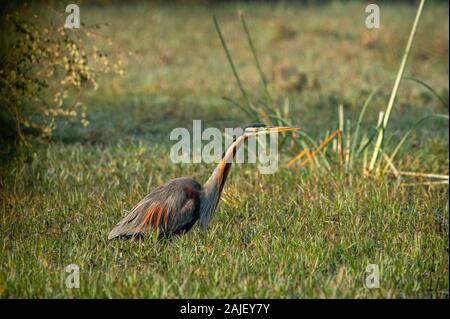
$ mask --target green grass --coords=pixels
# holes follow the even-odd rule
[[[100,31],[113,37],[117,50],[127,65],[128,78],[103,78],[98,92],[87,92],[85,99],[90,108],[90,126],[68,125],[60,127],[48,146],[36,148],[24,162],[18,158],[2,166],[0,194],[0,297],[64,298],[79,297],[286,297],[303,298],[336,297],[449,298],[449,225],[448,186],[399,187],[388,178],[373,180],[355,175],[350,182],[337,172],[314,174],[311,169],[286,168],[283,164],[275,175],[260,175],[254,164],[235,165],[209,230],[205,233],[196,227],[187,235],[168,241],[107,241],[107,234],[132,206],[159,184],[176,177],[191,176],[204,183],[215,165],[195,164],[176,165],[170,162],[168,133],[175,127],[192,125],[192,119],[201,119],[204,126],[233,127],[245,125],[253,120],[220,97],[227,96],[239,100],[240,95],[213,24],[212,15],[216,14],[246,90],[254,101],[264,96],[236,9],[243,10],[275,103],[281,103],[289,97],[291,121],[319,142],[330,131],[338,128],[337,105],[343,103],[346,117],[356,124],[363,103],[375,86],[396,75],[416,6],[382,4],[382,29],[370,32],[364,28],[364,5],[356,3],[303,7],[299,5],[227,5],[191,8],[145,5],[100,7],[83,5],[80,12],[89,23],[109,22],[110,26]],[[425,7],[405,74],[423,79],[448,100],[448,5],[429,2]],[[415,129],[395,159],[396,168],[406,170],[448,174],[448,121],[436,120]],[[449,114],[439,101],[422,87],[406,81],[401,83],[397,103],[390,118],[389,132],[397,143],[420,118],[435,113]],[[387,104],[392,85],[382,87],[369,106],[359,134],[368,131]],[[80,266],[81,289],[66,289],[64,268],[72,262]],[[380,266],[380,290],[364,288],[365,268],[369,263]],[[281,153],[281,164],[287,163],[299,150],[286,147]],[[307,77],[307,83],[292,87],[288,85],[301,72]],[[337,156],[328,160],[337,168]]]

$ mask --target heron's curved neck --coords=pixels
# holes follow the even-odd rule
[[[219,201],[224,185],[231,169],[232,162],[239,148],[243,143],[246,137],[243,135],[236,139],[233,143],[231,143],[225,152],[221,160],[205,184],[203,188],[204,197],[200,213],[200,222],[202,227],[206,228],[210,221]]]

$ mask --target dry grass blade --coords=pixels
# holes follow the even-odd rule
[[[443,185],[448,185],[449,183],[449,181],[427,181],[427,182],[409,183],[401,183],[400,186],[405,187],[422,186],[426,186]]]
[[[339,150],[339,157],[340,165],[342,166],[344,160],[343,147],[342,131],[341,130],[337,130],[328,136],[326,140],[319,145],[313,153],[310,153],[311,159],[314,159],[325,147],[327,145],[335,138],[337,137],[338,138]],[[288,163],[288,167],[292,166],[293,164],[303,158],[304,155],[308,155],[307,149],[305,149],[302,151]],[[301,163],[301,167],[304,167],[309,160],[309,158]]]
[[[305,148],[295,157],[286,165],[289,167],[290,167],[296,162],[302,159],[310,150],[309,148]],[[301,167],[303,167],[302,165]]]
[[[397,169],[393,164],[392,161],[391,162],[389,158],[383,151],[382,154],[383,157],[387,162],[393,173],[396,178],[399,178],[401,175]]]
[[[431,178],[440,179],[449,180],[449,175],[438,174],[428,173],[414,172],[410,172],[400,171],[399,174],[403,176],[417,177],[422,178]]]
[[[263,120],[264,123],[268,125],[273,125],[272,121],[271,121],[269,116],[262,107],[261,107],[256,108],[256,109],[258,113]]]

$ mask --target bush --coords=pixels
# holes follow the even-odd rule
[[[36,15],[26,18],[22,17],[17,11],[11,14],[6,15],[6,27],[12,31],[6,48],[0,58],[0,110],[1,122],[10,124],[3,125],[2,134],[17,136],[22,144],[28,144],[26,136],[30,134],[42,137],[49,137],[57,126],[58,122],[76,121],[88,126],[87,113],[87,107],[81,101],[82,89],[89,88],[96,89],[98,85],[96,80],[99,74],[110,72],[124,74],[121,62],[112,63],[106,54],[95,47],[85,49],[82,45],[84,37],[93,36],[86,26],[79,29],[66,29],[63,22],[57,26],[51,23],[43,25]]]

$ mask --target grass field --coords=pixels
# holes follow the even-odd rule
[[[349,181],[336,170],[326,171],[284,167],[301,149],[283,148],[280,155],[281,166],[275,175],[261,175],[253,164],[235,164],[216,213],[207,233],[195,228],[188,235],[161,242],[149,237],[142,241],[107,241],[108,232],[136,203],[158,185],[174,177],[191,176],[201,182],[205,182],[214,168],[213,164],[171,164],[169,132],[176,127],[192,127],[192,119],[201,119],[204,126],[223,128],[244,126],[254,120],[221,97],[241,98],[212,21],[212,15],[216,14],[247,90],[256,101],[263,93],[236,11],[240,8],[245,13],[272,93],[279,104],[289,99],[291,120],[318,141],[338,127],[338,104],[343,105],[346,118],[354,125],[365,100],[375,86],[395,77],[416,11],[415,4],[381,4],[381,29],[369,30],[364,27],[365,7],[362,3],[345,2],[314,6],[287,4],[234,4],[214,6],[159,6],[146,4],[97,6],[81,5],[82,20],[110,25],[97,31],[105,36],[96,45],[103,46],[112,38],[116,52],[126,65],[127,77],[103,77],[98,90],[86,92],[84,99],[89,108],[90,125],[86,128],[77,124],[60,126],[47,146],[35,147],[29,157],[3,164],[0,177],[0,298],[103,298],[158,298],[253,297],[276,298],[449,298],[449,185],[399,187],[390,177],[371,179],[355,173]],[[429,2],[425,7],[405,73],[423,80],[448,100],[448,4]],[[394,162],[400,170],[448,174],[448,120],[436,119],[414,130]],[[426,115],[437,113],[448,114],[448,108],[417,83],[403,81],[388,129],[394,142],[400,140],[411,126]],[[370,104],[363,125],[366,130],[376,124],[379,110],[385,110],[393,81],[386,83]],[[368,264],[377,264],[380,270],[380,289],[369,289],[364,286]],[[80,268],[80,289],[67,289],[65,267],[76,263]]]

